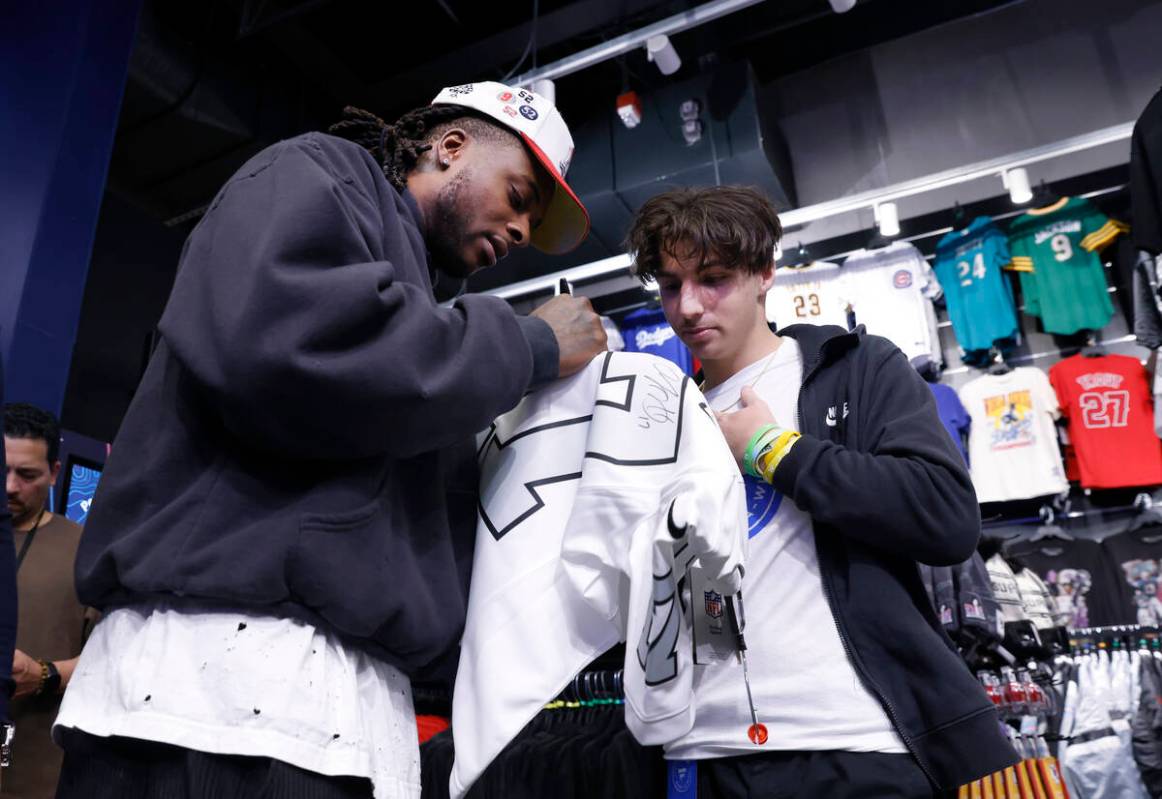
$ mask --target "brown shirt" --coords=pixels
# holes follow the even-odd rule
[[[86,630],[86,609],[76,597],[74,567],[82,527],[60,515],[55,515],[38,528],[17,573],[19,612],[16,646],[32,658],[57,661],[70,659],[80,654]],[[61,750],[50,740],[51,728],[59,707],[60,696],[41,696],[12,700],[11,715],[16,727],[12,766],[3,774],[3,796],[24,799],[53,799],[62,760]],[[28,531],[13,531],[15,549],[19,554],[28,538]]]

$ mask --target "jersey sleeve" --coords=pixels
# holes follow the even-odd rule
[[[1007,237],[998,230],[988,235],[983,244],[986,250],[986,262],[1000,269],[1012,269],[1012,258]]]
[[[1027,314],[1034,316],[1041,316],[1040,303],[1036,275],[1032,272],[1021,272],[1019,275],[1019,280],[1025,303],[1024,309]]]
[[[955,426],[962,434],[967,435],[970,431],[972,420],[959,395],[954,392],[951,395],[955,402]]]
[[[1110,244],[1118,235],[1128,232],[1130,228],[1126,224],[1108,217],[1093,205],[1087,205],[1082,220],[1082,231],[1084,235],[1081,244],[1085,250],[1092,252],[1102,249]]]
[[[1057,406],[1057,413],[1054,418],[1068,419],[1068,394],[1064,382],[1065,378],[1060,367],[1056,365],[1048,370],[1050,387],[1054,394],[1053,398]]]
[[[943,290],[938,280],[932,267],[923,256],[917,253],[917,270],[919,274],[922,295],[928,299],[934,301],[939,300],[943,294]]]
[[[1051,377],[1041,370],[1036,368],[1036,374],[1034,391],[1038,399],[1042,403],[1046,410],[1055,420],[1061,418],[1063,414],[1055,387],[1051,381]]]
[[[1031,274],[1034,270],[1032,255],[1028,248],[1026,235],[1016,234],[1006,240],[1006,249],[1009,256],[1006,268],[1013,271]]]

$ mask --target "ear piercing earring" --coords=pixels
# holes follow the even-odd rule
[[[445,158],[441,160],[442,165],[446,167],[450,165],[450,159],[446,158]]]

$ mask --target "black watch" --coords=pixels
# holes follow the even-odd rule
[[[55,695],[60,692],[61,682],[61,676],[54,663],[50,660],[42,660],[41,663],[47,672],[47,676],[45,678],[39,694]]]

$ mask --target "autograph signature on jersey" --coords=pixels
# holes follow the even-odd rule
[[[680,388],[684,375],[660,368],[655,365],[652,374],[643,374],[642,378],[647,390],[637,417],[638,427],[642,429],[650,429],[653,423],[664,424],[673,424],[678,416],[680,400]]]

